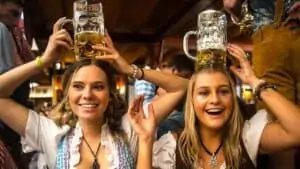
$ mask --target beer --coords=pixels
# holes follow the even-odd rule
[[[95,56],[104,55],[104,52],[98,50],[92,49],[93,45],[96,45],[101,44],[105,45],[103,39],[104,38],[103,35],[99,34],[100,33],[89,31],[85,31],[87,32],[82,32],[75,34],[74,47],[75,57],[76,55],[77,60],[80,60],[86,58],[95,58]]]
[[[226,66],[226,51],[222,49],[217,49],[207,48],[209,49],[205,49],[198,51],[197,55],[196,68],[197,69],[206,66]]]

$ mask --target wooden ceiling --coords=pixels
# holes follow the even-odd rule
[[[148,62],[158,61],[166,49],[170,47],[182,48],[182,38],[185,32],[196,28],[196,22],[198,13],[206,9],[222,9],[222,0],[104,0],[103,5],[105,25],[117,48],[122,55],[126,59],[131,63],[143,58]],[[73,0],[25,0],[24,15],[24,22],[27,39],[31,45],[33,37],[42,53],[48,43],[48,38],[52,31],[52,26],[58,18],[65,16],[71,19],[73,14]],[[239,33],[231,23],[229,26],[230,36],[235,36]]]
[[[220,9],[222,6],[222,0],[140,0],[103,0],[103,6],[105,21],[105,25],[113,40],[118,43],[143,43],[156,42],[167,36],[172,36],[176,35],[182,36],[186,31],[195,28],[196,22],[197,14],[203,10],[208,8],[215,9]],[[26,0],[24,11],[26,33],[30,42],[34,36],[40,48],[44,48],[48,38],[51,33],[53,23],[59,18],[64,16],[71,18],[73,13],[72,9],[73,0]]]

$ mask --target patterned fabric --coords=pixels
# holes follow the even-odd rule
[[[253,24],[254,30],[255,31],[256,31],[263,26],[268,25],[274,22],[275,8],[276,0],[248,0],[249,6],[249,8],[254,18]],[[282,17],[284,17],[281,19],[285,19],[286,17],[286,12],[296,1],[300,1],[298,0],[285,0],[285,5],[284,9],[285,13]]]
[[[17,169],[17,167],[8,151],[5,146],[3,142],[0,139],[0,169]]]
[[[23,33],[21,29],[17,27],[15,27],[10,30],[13,36],[15,43],[17,47],[17,53],[18,53],[20,57],[22,62],[25,63],[26,63],[33,60],[34,58],[34,56],[27,41],[26,42],[24,35],[23,37]]]
[[[119,159],[118,165],[115,169],[134,169],[135,163],[135,161],[133,157],[127,144],[120,138],[115,138],[114,141],[114,147],[115,145],[118,152],[118,161]],[[62,139],[59,145],[57,153],[57,157],[55,166],[57,166],[54,168],[61,169],[70,169],[69,163],[70,155],[69,153],[71,152],[70,149],[71,140],[74,135],[74,132],[72,131],[64,137]]]
[[[69,167],[69,161],[68,163],[69,155],[69,142],[70,140],[67,134],[66,136],[64,136],[60,142],[59,147],[58,145],[57,157],[55,166],[57,166],[54,168],[61,169],[68,169]]]
[[[156,85],[152,83],[148,82],[144,80],[136,80],[134,84],[135,94],[136,95],[143,95],[144,97],[144,104],[149,103],[151,102],[154,97],[156,93]]]

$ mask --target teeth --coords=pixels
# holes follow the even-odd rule
[[[96,104],[81,104],[81,107],[88,108],[93,108],[97,106]]]
[[[218,112],[223,111],[220,109],[209,109],[211,110],[207,110],[207,112],[215,113]]]

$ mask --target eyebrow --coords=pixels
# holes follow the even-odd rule
[[[230,87],[230,85],[228,84],[224,84],[217,86],[217,88]],[[197,87],[197,89],[203,89],[210,88],[210,86],[201,86]]]
[[[72,84],[86,84],[82,81],[73,81]],[[104,84],[104,82],[102,81],[95,81],[90,84]]]

